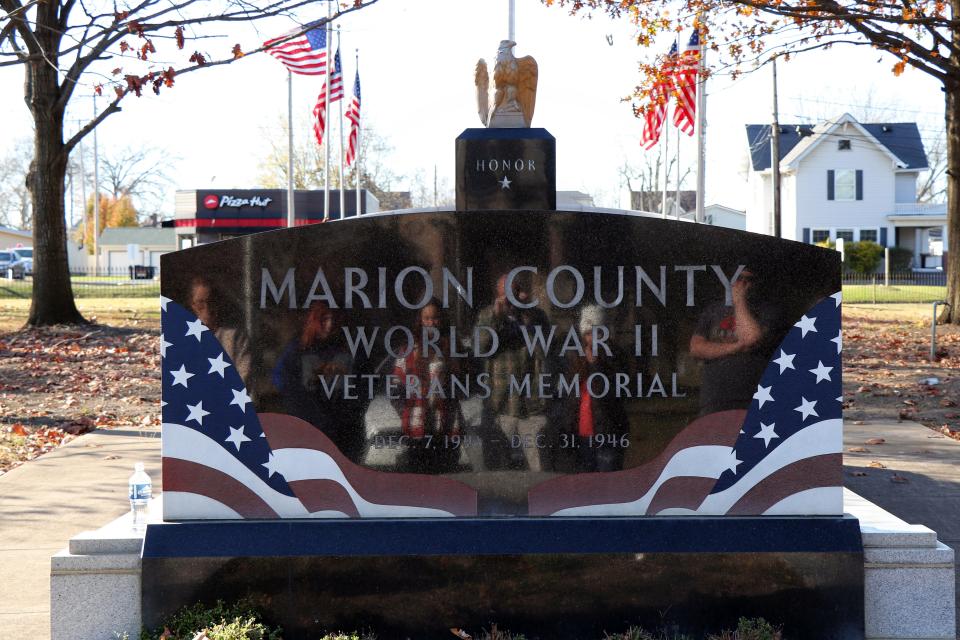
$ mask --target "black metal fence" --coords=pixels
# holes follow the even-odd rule
[[[160,290],[159,269],[154,267],[130,267],[128,268],[107,268],[79,270],[72,270],[71,277],[72,288],[76,298],[146,298],[159,296]],[[31,298],[33,290],[33,275],[8,272],[0,274],[0,298]]]
[[[866,274],[846,273],[843,277],[843,301],[849,303],[924,303],[944,299],[946,294],[946,274],[941,271],[918,272],[914,271],[900,271],[889,273]],[[158,297],[160,292],[159,269],[152,267],[130,267],[109,269],[74,271],[71,276],[74,295],[79,298],[137,298]],[[9,272],[0,276],[0,298],[32,298],[33,281],[30,274],[12,278]]]
[[[848,273],[843,274],[843,301],[847,303],[925,303],[944,299],[946,294],[946,274],[942,271],[896,271],[898,272],[868,274]]]

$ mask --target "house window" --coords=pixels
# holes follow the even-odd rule
[[[836,234],[836,239],[842,239],[846,242],[854,242],[854,231],[851,229],[837,229]]]
[[[851,150],[851,141],[848,139],[842,139],[838,141],[838,150]]]
[[[872,228],[870,229],[860,229],[859,234],[859,240],[862,242],[870,241],[868,242],[878,242],[878,230]]]
[[[852,201],[856,199],[857,192],[856,187],[856,170],[841,169],[834,172],[834,189],[835,199],[839,201]]]
[[[813,229],[811,237],[814,244],[829,241],[830,237],[830,233],[828,229]]]

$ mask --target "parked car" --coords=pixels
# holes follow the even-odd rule
[[[12,266],[19,258],[14,254],[12,250],[4,250],[0,252],[0,277],[12,277]]]
[[[16,256],[16,260],[9,267],[12,271],[12,277],[15,279],[22,279],[28,275],[32,276],[33,272],[33,251],[32,247],[19,247],[9,250]]]

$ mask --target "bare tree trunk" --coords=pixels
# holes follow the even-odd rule
[[[946,299],[950,306],[945,308],[939,318],[939,322],[946,323],[960,324],[960,80],[952,79],[945,84],[946,102],[947,178],[947,253],[946,257],[947,291]]]
[[[68,265],[64,194],[64,184],[69,156],[63,141],[63,110],[57,106],[59,91],[57,72],[49,65],[42,62],[26,64],[28,105],[34,118],[34,157],[26,178],[31,197],[33,216],[33,238],[35,254],[32,301],[27,325],[36,326],[58,324],[81,324],[87,322],[78,311],[74,302]]]

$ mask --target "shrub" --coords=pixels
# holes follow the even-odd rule
[[[729,631],[725,631],[718,635],[709,636],[707,640],[782,640],[781,630],[768,622],[762,618],[744,618],[740,617],[737,628],[734,632]]]
[[[205,631],[209,640],[281,640],[281,628],[271,629],[258,620],[260,615],[249,601],[243,600],[230,604],[218,600],[212,607],[198,603],[192,606],[181,608],[159,627],[153,630],[142,630],[140,640],[158,640],[167,629],[171,635],[165,636],[166,640],[192,640],[201,631]]]
[[[901,247],[890,247],[890,267],[891,271],[902,271],[910,269],[913,258],[913,252],[909,249]]]
[[[869,241],[863,242],[853,242],[845,243],[844,250],[844,265],[847,270],[862,274],[868,274],[876,272],[884,252],[883,248],[878,243]]]

